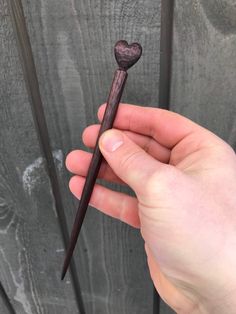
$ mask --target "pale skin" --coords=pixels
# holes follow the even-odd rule
[[[90,203],[101,211],[139,229],[144,240],[150,274],[156,288],[161,296],[177,313],[185,314],[212,313],[210,314],[235,313],[236,301],[236,157],[232,148],[225,142],[214,134],[182,116],[175,113],[155,108],[148,108],[125,104],[121,104],[112,130],[106,131],[101,137],[99,143],[101,151],[106,161],[102,165],[99,176],[105,180],[129,185],[135,193],[136,197],[116,192],[97,184],[94,189]],[[90,153],[77,149],[67,156],[66,163],[68,170],[75,174],[70,181],[70,190],[78,199],[80,197],[91,157]],[[83,141],[86,146],[94,148],[100,125],[91,125],[84,130]],[[98,117],[101,122],[105,109],[105,104],[98,110]]]

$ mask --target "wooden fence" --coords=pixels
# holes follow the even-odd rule
[[[116,40],[138,41],[142,44],[144,52],[142,59],[130,74],[123,101],[153,107],[160,106],[183,114],[218,134],[236,148],[236,8],[234,0],[176,0],[173,7],[173,0],[109,0],[0,0],[0,270],[0,313],[35,314],[55,313],[120,314],[173,313],[163,303],[160,308],[149,275],[141,237],[139,232],[90,208],[78,243],[70,273],[64,282],[59,281],[65,247],[77,205],[68,188],[69,175],[64,166],[64,159],[69,151],[82,146],[81,135],[84,127],[97,121],[96,115],[97,109],[106,99],[115,66],[113,47]]]

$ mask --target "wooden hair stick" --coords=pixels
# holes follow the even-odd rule
[[[141,44],[135,43],[128,45],[127,41],[122,40],[117,42],[114,49],[115,57],[119,67],[115,73],[108,100],[106,109],[97,140],[89,168],[78,209],[73,226],[71,236],[64,263],[61,278],[63,280],[67,271],[77,240],[87,209],[91,196],[98,174],[103,157],[99,149],[98,141],[102,133],[107,130],[112,128],[124,88],[126,80],[128,75],[127,70],[137,62],[141,56],[142,52]]]

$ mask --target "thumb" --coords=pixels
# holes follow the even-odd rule
[[[158,161],[151,156],[147,154],[144,150],[132,141],[127,137],[123,131],[112,129],[104,132],[101,136],[99,141],[99,145],[101,152],[108,163],[115,173],[138,194],[142,194],[144,191],[144,187],[152,175],[158,171],[160,171],[167,166]]]

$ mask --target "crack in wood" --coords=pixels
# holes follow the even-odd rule
[[[7,294],[6,291],[3,286],[1,282],[0,283],[0,294],[3,302],[6,307],[7,311],[8,309],[9,314],[16,314],[16,313],[12,304],[11,303],[10,299]]]
[[[171,75],[172,53],[173,29],[173,20],[174,4],[174,0],[161,0],[161,25],[160,48],[160,63],[159,86],[159,108],[169,110],[170,104]],[[161,313],[161,306],[160,297],[154,286],[153,301],[153,314],[157,314]]]
[[[34,120],[39,142],[41,146],[42,152],[45,159],[48,173],[50,180],[53,195],[58,216],[63,239],[65,246],[68,242],[69,236],[66,224],[66,220],[62,202],[58,180],[56,172],[56,167],[53,158],[45,116],[43,106],[39,89],[39,85],[35,66],[33,54],[23,11],[21,0],[8,0],[9,7],[14,29],[18,44],[18,48],[21,59],[22,66],[31,106],[32,113]],[[74,262],[72,260],[71,269],[72,280],[76,297],[78,308],[81,314],[85,313],[79,282]]]
[[[173,16],[174,6],[174,0],[162,0],[161,5],[161,26],[160,49],[160,66],[159,89],[159,108],[169,109],[170,98],[171,76],[172,51]]]

